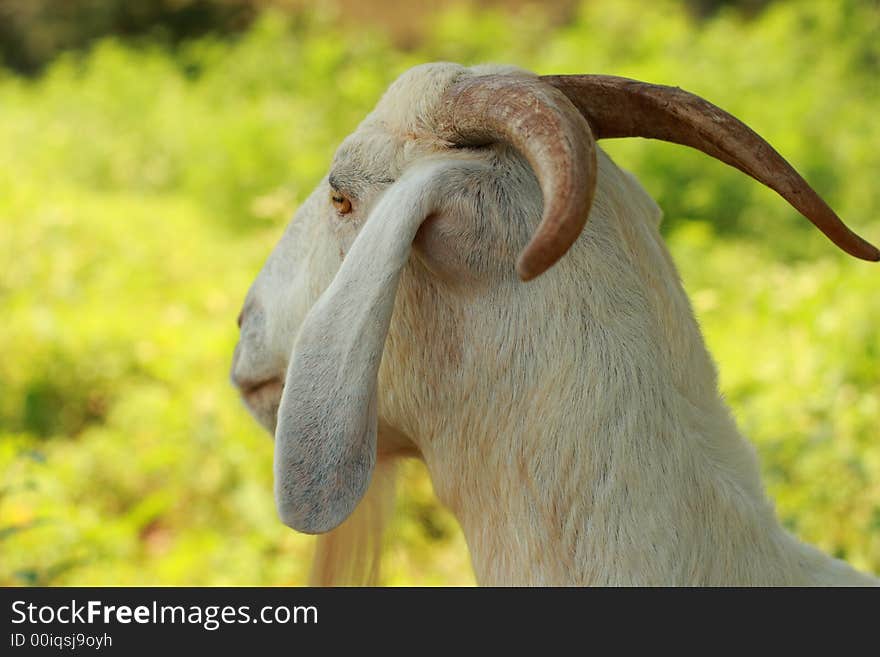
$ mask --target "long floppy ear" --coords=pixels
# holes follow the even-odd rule
[[[438,188],[445,179],[475,165],[468,162],[438,159],[424,162],[411,169],[384,193],[366,220],[331,284],[306,315],[293,349],[280,405],[275,438],[275,501],[283,523],[304,533],[325,533],[342,523],[352,512],[368,488],[376,460],[377,407],[377,376],[401,271],[406,264],[416,232],[423,221],[437,209]]]

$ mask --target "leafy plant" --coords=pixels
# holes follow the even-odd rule
[[[750,19],[724,10],[700,23],[679,3],[587,2],[562,26],[551,27],[536,10],[513,14],[463,8],[443,12],[420,47],[404,53],[367,28],[338,39],[328,16],[291,19],[268,12],[235,42],[206,36],[175,48],[103,39],[82,55],[64,54],[32,81],[0,72],[0,316],[0,472],[0,584],[287,584],[305,581],[311,541],[277,522],[271,495],[271,443],[249,418],[227,381],[239,303],[293,211],[325,171],[334,148],[374,104],[390,80],[413,64],[428,60],[505,61],[543,72],[605,72],[683,86],[729,109],[770,139],[860,233],[880,241],[880,121],[880,10],[873,2],[775,2]],[[721,372],[723,390],[760,454],[767,483],[785,523],[798,535],[866,570],[880,571],[880,300],[877,269],[841,255],[780,199],[739,173],[677,146],[629,141],[603,143],[619,163],[634,172],[665,209],[664,230]],[[385,560],[388,583],[471,583],[463,538],[449,515],[435,501],[422,468],[407,466]]]

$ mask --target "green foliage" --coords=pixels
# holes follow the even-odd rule
[[[0,584],[288,584],[305,580],[311,541],[284,528],[276,519],[271,494],[271,443],[247,415],[227,381],[238,305],[288,217],[324,172],[336,145],[357,124],[397,73],[427,60],[505,61],[543,72],[606,72],[683,86],[729,109],[770,139],[851,224],[876,243],[880,238],[880,121],[880,8],[859,1],[775,3],[751,20],[726,10],[699,24],[680,4],[589,1],[562,27],[550,28],[537,9],[516,14],[455,8],[443,14],[417,51],[403,53],[369,30],[340,33],[327,15],[291,20],[268,13],[235,43],[204,37],[174,51],[104,39],[84,56],[64,55],[33,81],[0,72],[0,270],[0,473]],[[684,148],[631,140],[604,144],[619,163],[636,173],[666,211],[665,233],[719,366],[724,393],[761,456],[767,483],[785,523],[800,536],[862,568],[880,572],[880,300],[876,267],[844,257],[779,198],[737,172]],[[461,534],[434,500],[422,468],[407,466],[385,560],[388,583],[464,583],[472,581]]]
[[[121,34],[130,39],[145,35],[173,44],[187,38],[208,33],[221,34],[235,33],[247,27],[256,15],[259,0],[119,0],[0,0],[0,63],[25,73],[34,73],[60,51],[73,48],[82,48],[95,39],[110,34]]]

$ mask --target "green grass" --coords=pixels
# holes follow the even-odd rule
[[[0,388],[0,584],[291,584],[305,581],[312,542],[278,523],[271,495],[271,443],[244,411],[226,380],[240,302],[291,213],[325,171],[335,146],[370,109],[391,79],[414,63],[439,59],[512,62],[540,72],[605,72],[678,85],[703,95],[748,121],[794,163],[850,224],[876,243],[880,238],[880,11],[874,3],[779,2],[749,23],[732,13],[696,24],[677,4],[627,2],[587,3],[569,24],[550,30],[536,12],[514,16],[461,9],[445,12],[417,51],[398,52],[380,34],[348,30],[342,39],[329,18],[265,16],[238,42],[199,39],[176,53],[104,39],[84,57],[64,56],[32,82],[0,73]],[[723,389],[748,437],[758,446],[766,480],[784,522],[800,536],[861,568],[880,573],[880,270],[839,253],[785,202],[737,172],[681,147],[635,140],[605,144],[614,157],[637,174],[666,211],[665,232],[720,370]],[[406,471],[385,560],[387,583],[471,583],[464,541],[450,517],[434,500],[423,469],[413,464]]]

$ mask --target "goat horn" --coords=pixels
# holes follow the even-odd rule
[[[547,270],[568,250],[583,229],[592,203],[596,182],[596,164],[595,141],[586,120],[562,92],[541,80],[499,75],[487,75],[463,80],[454,84],[446,93],[443,104],[444,113],[439,122],[440,136],[453,143],[463,145],[482,145],[502,141],[515,148],[528,160],[540,184],[544,203],[542,221],[517,261],[517,270],[521,280],[530,280]]]
[[[601,75],[563,75],[559,76],[541,76],[541,80],[562,91],[587,120],[596,138],[645,137],[686,145],[699,150],[738,169],[777,192],[844,251],[858,258],[873,261],[880,261],[880,251],[850,230],[833,211],[783,157],[749,127],[728,113],[703,99],[679,88],[651,84],[621,77]]]

